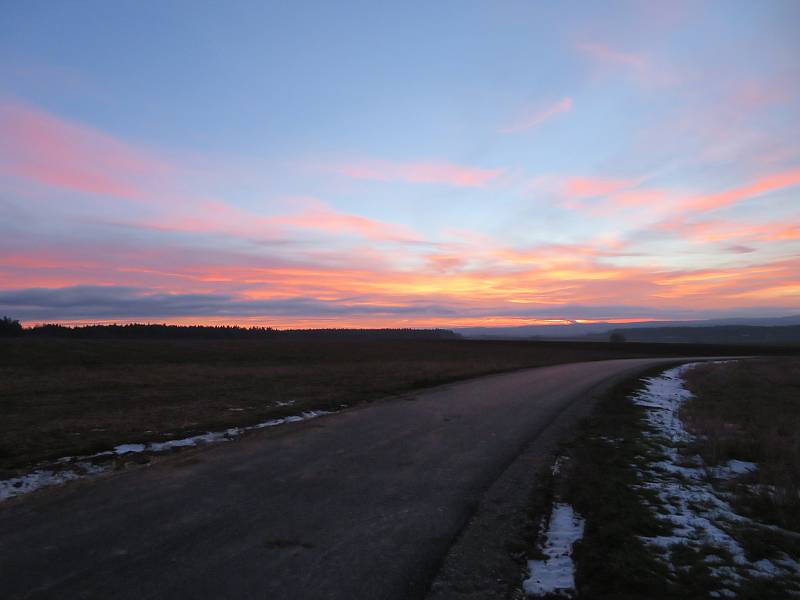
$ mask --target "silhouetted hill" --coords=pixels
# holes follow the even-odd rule
[[[785,326],[800,325],[800,314],[783,317],[770,317],[736,318],[682,321],[645,321],[620,324],[606,322],[561,324],[557,325],[527,325],[511,327],[479,327],[453,328],[455,332],[467,337],[478,338],[538,338],[542,339],[557,338],[581,339],[585,336],[593,334],[603,334],[607,336],[613,331],[646,328],[653,328],[729,326]]]
[[[782,326],[758,326],[725,325],[706,327],[668,327],[615,329],[608,335],[622,335],[626,341],[632,342],[719,344],[732,344],[751,345],[755,344],[784,345],[800,345],[800,325]],[[607,336],[589,335],[586,339],[605,339]]]

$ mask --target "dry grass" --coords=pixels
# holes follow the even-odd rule
[[[589,360],[632,357],[741,352],[738,348],[602,343],[456,340],[285,339],[241,340],[88,340],[16,338],[0,340],[0,472],[24,469],[42,460],[104,451],[119,443],[155,441],[257,422],[313,409],[334,409],[414,389],[470,377],[528,367]]]
[[[644,377],[661,373],[665,367],[657,367],[637,378],[619,383],[604,397],[599,400],[590,417],[585,420],[577,438],[563,450],[571,460],[560,476],[566,491],[564,499],[587,520],[584,537],[576,546],[574,553],[577,566],[576,580],[579,597],[601,600],[675,600],[694,597],[685,593],[687,588],[670,581],[668,568],[649,552],[642,540],[643,536],[667,535],[669,531],[647,506],[656,500],[654,493],[641,488],[637,470],[631,466],[655,457],[651,443],[642,435],[644,410],[629,400],[644,384]]]
[[[688,386],[695,396],[684,406],[681,416],[690,432],[697,436],[698,441],[693,449],[711,466],[723,464],[732,459],[751,461],[759,464],[757,472],[747,477],[736,489],[736,504],[745,514],[789,530],[800,531],[800,358],[743,361],[702,365],[686,374]]]
[[[706,600],[721,588],[719,579],[710,573],[709,555],[729,562],[734,559],[718,546],[673,545],[669,565],[644,544],[641,538],[671,534],[671,528],[653,512],[664,503],[653,489],[641,485],[644,466],[665,459],[644,420],[644,409],[630,400],[643,384],[642,380],[623,382],[598,402],[590,418],[585,421],[579,436],[562,450],[571,459],[569,468],[561,468],[561,487],[566,486],[565,498],[586,520],[585,536],[575,547],[578,597],[596,600]],[[706,436],[694,447],[685,449],[689,454],[698,453],[711,465],[724,463],[731,459],[751,460],[760,464],[759,473],[729,482],[714,482],[735,487],[718,490],[723,498],[732,502],[737,513],[751,517],[756,522],[768,522],[790,530],[796,516],[798,467],[797,444],[800,427],[800,360],[795,358],[704,365],[687,372],[688,385],[697,396],[685,404],[681,417],[695,435]],[[716,523],[741,544],[751,564],[760,560],[800,556],[800,538],[794,533],[756,523]],[[751,600],[784,600],[795,584],[787,578],[754,578],[736,584],[735,598]],[[787,495],[779,497],[747,493],[754,483],[783,487]],[[544,489],[536,500],[534,516],[546,514],[551,487]],[[794,491],[793,502],[783,502]],[[765,507],[755,501],[769,502]]]
[[[312,409],[333,409],[405,391],[468,377],[526,367],[577,361],[633,356],[654,352],[645,346],[597,344],[448,340],[195,340],[191,341],[27,339],[0,339],[0,471],[26,468],[40,460],[103,451],[119,443],[152,441],[256,422]],[[659,347],[661,353],[677,351]]]

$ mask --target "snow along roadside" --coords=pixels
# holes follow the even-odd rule
[[[175,448],[190,447],[205,444],[231,441],[249,431],[267,428],[311,419],[330,414],[335,411],[313,410],[296,415],[273,419],[249,426],[229,428],[223,431],[211,432],[184,438],[158,442],[121,444],[111,450],[91,455],[61,458],[53,463],[42,464],[35,470],[19,477],[0,480],[0,502],[18,496],[26,494],[41,488],[59,485],[78,479],[97,476],[112,470],[114,465],[111,461],[114,457],[134,453],[162,453]]]
[[[543,560],[529,560],[527,565],[531,576],[523,581],[523,589],[527,595],[540,596],[548,594],[571,595],[575,593],[575,566],[571,555],[573,545],[583,537],[585,522],[581,516],[576,514],[570,505],[563,503],[554,503],[542,551],[547,558]]]
[[[708,468],[700,456],[686,456],[680,451],[695,439],[684,427],[679,415],[680,407],[693,396],[684,386],[682,374],[700,363],[690,363],[666,371],[659,376],[647,379],[645,388],[633,397],[634,403],[646,409],[646,419],[652,430],[646,433],[662,458],[636,465],[641,483],[639,488],[654,491],[659,502],[650,506],[657,518],[671,527],[672,533],[668,536],[642,538],[668,566],[672,564],[671,555],[673,549],[681,547],[716,549],[717,553],[706,556],[712,576],[719,582],[719,588],[711,594],[716,597],[735,596],[737,588],[748,580],[756,578],[780,579],[800,576],[800,562],[784,554],[771,560],[749,561],[742,546],[732,534],[735,526],[745,524],[752,527],[776,529],[736,513],[722,492],[714,488],[713,479],[732,479],[757,469],[757,464],[741,461],[731,461],[722,467]]]

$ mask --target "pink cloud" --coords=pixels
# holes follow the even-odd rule
[[[673,232],[684,238],[705,242],[729,242],[733,240],[751,242],[755,241],[768,242],[776,242],[800,240],[800,225],[778,221],[756,224],[720,219],[697,222],[689,222],[683,219],[675,218],[660,224],[659,229]]]
[[[260,251],[251,254],[227,249],[113,244],[87,240],[80,246],[61,247],[57,241],[0,259],[0,283],[9,289],[28,287],[60,287],[73,285],[134,286],[169,294],[222,294],[237,301],[305,298],[321,302],[350,304],[352,322],[364,326],[379,316],[352,311],[353,297],[364,308],[386,306],[406,308],[409,320],[426,319],[426,311],[414,312],[414,306],[446,306],[445,315],[432,315],[446,325],[474,316],[501,323],[522,307],[574,310],[569,306],[625,302],[635,306],[694,309],[699,305],[712,305],[719,309],[748,306],[751,298],[759,298],[761,306],[785,306],[786,300],[797,296],[798,259],[714,268],[680,270],[659,268],[655,263],[644,266],[610,264],[590,246],[549,245],[519,250],[498,246],[463,255],[457,246],[428,257],[414,268],[398,268],[389,262],[362,260],[348,249],[335,259],[335,249],[321,261],[307,254],[286,259]],[[306,320],[320,317],[311,306],[306,312],[276,322],[265,307],[261,322],[299,326]],[[387,324],[398,326],[397,313],[381,316]],[[189,314],[186,321],[202,321],[198,316]],[[343,322],[329,315],[333,325]]]
[[[336,166],[332,169],[340,174],[353,179],[381,181],[397,181],[413,183],[437,183],[465,187],[483,187],[503,174],[503,169],[487,169],[442,162],[419,162],[401,163],[377,160],[370,160]]]
[[[788,171],[766,175],[749,184],[734,188],[715,194],[696,196],[691,198],[684,203],[685,208],[695,211],[708,211],[732,205],[747,200],[755,198],[774,191],[800,185],[800,168]]]
[[[402,226],[384,222],[359,215],[340,212],[314,198],[292,198],[293,204],[304,207],[299,211],[291,214],[262,214],[243,209],[223,201],[207,200],[191,206],[175,205],[166,212],[146,221],[139,222],[132,225],[155,230],[218,234],[263,240],[272,239],[284,239],[293,230],[312,230],[335,235],[351,235],[375,241],[413,242],[419,239],[415,232]]]
[[[665,219],[657,228],[667,230],[676,230],[678,226],[686,223],[686,217],[727,207],[777,191],[800,185],[800,168],[788,171],[765,175],[750,183],[712,194],[694,194],[666,189],[638,187],[642,180],[634,180],[594,177],[573,177],[562,181],[559,192],[563,195],[562,205],[566,208],[598,216],[608,216],[624,210],[644,209],[650,218],[659,216]],[[639,215],[628,211],[628,216],[636,219]]]
[[[372,240],[411,241],[418,237],[408,229],[357,215],[338,212],[316,199],[293,199],[292,205],[304,207],[300,212],[288,215],[265,215],[242,209],[227,202],[197,196],[185,197],[160,184],[162,175],[176,172],[175,168],[151,157],[145,153],[108,135],[86,126],[66,121],[37,109],[14,102],[0,102],[0,174],[31,180],[53,187],[99,195],[158,203],[158,212],[147,219],[129,224],[158,230],[224,234],[262,239],[274,239],[286,234],[286,228],[314,230],[335,234],[350,234]],[[460,185],[481,185],[500,174],[500,170],[491,171],[446,164],[420,164],[393,165],[386,163],[370,163],[366,168],[378,169],[366,176],[394,176],[412,181],[442,181]]]
[[[376,220],[358,215],[338,212],[318,201],[315,206],[310,207],[295,215],[273,217],[268,219],[269,223],[304,229],[311,229],[334,234],[354,234],[375,241],[414,241],[420,238],[408,228]]]
[[[570,177],[561,181],[557,189],[562,196],[562,205],[566,208],[598,217],[607,217],[624,211],[626,220],[637,221],[645,216],[643,212],[649,217],[661,213],[668,213],[675,204],[677,196],[664,189],[639,187],[644,179],[636,179],[601,177]]]
[[[606,45],[601,43],[579,43],[577,46],[578,50],[597,62],[639,70],[645,69],[648,63],[644,56],[635,53],[625,52],[613,49]]]
[[[599,196],[604,196],[633,186],[637,184],[639,180],[629,179],[622,179],[599,177],[571,177],[564,181],[562,189],[568,196],[581,198]]]
[[[576,44],[576,49],[589,59],[596,68],[596,74],[612,72],[620,73],[630,76],[640,85],[646,87],[658,87],[675,85],[683,78],[666,64],[657,64],[651,58],[639,53],[621,51],[603,43],[588,42]]]
[[[503,133],[517,133],[537,127],[547,121],[560,114],[568,112],[572,110],[574,103],[571,97],[565,97],[549,107],[541,108],[524,115],[510,126],[499,129]]]
[[[3,101],[0,105],[0,171],[4,175],[29,179],[49,186],[107,196],[131,199],[141,199],[144,193],[140,187],[142,180],[162,175],[169,169],[166,165],[105,134],[83,125],[64,120],[34,108],[13,102]]]
[[[730,101],[738,108],[743,111],[750,111],[759,110],[790,101],[794,92],[792,83],[781,78],[765,78],[758,79],[737,79],[731,84]]]

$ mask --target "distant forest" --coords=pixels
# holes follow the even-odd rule
[[[73,326],[51,324],[23,327],[19,321],[3,316],[0,320],[0,337],[60,338],[79,339],[336,339],[388,339],[392,340],[433,339],[460,339],[461,335],[446,329],[387,328],[378,329],[333,328],[329,329],[300,329],[282,330],[269,327],[258,327],[144,324],[112,324]],[[745,345],[800,345],[800,326],[758,326],[726,325],[722,326],[662,327],[615,329],[608,332],[590,334],[570,339],[574,341],[597,341],[655,343]],[[565,337],[551,339],[565,341]]]
[[[415,329],[409,328],[359,329],[345,328],[280,330],[268,327],[210,326],[193,325],[189,326],[158,324],[130,324],[90,325],[73,327],[56,324],[46,324],[25,328],[16,320],[4,316],[0,321],[0,337],[41,337],[83,339],[241,339],[294,338],[303,339],[316,338],[397,339],[455,339],[461,337],[452,331],[444,329]]]
[[[610,337],[615,337],[620,341],[652,343],[731,344],[744,345],[779,345],[795,345],[800,344],[800,326],[795,325],[785,326],[756,326],[734,325],[722,325],[703,327],[696,326],[688,327],[660,327],[615,329],[610,333]],[[601,339],[605,336],[589,335],[587,339]]]

